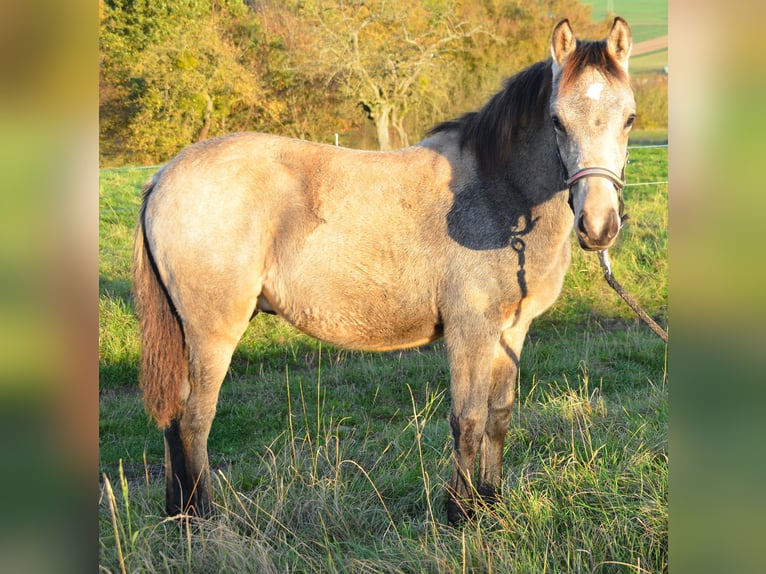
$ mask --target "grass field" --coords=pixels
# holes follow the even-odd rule
[[[100,430],[99,564],[106,572],[667,572],[667,529],[668,409],[665,346],[641,324],[602,279],[595,256],[576,249],[560,301],[533,324],[522,357],[516,405],[506,446],[504,500],[461,529],[447,528],[443,486],[450,472],[448,369],[441,342],[419,350],[378,354],[352,352],[317,343],[269,315],[257,317],[237,350],[223,390],[209,445],[218,511],[215,517],[184,529],[182,519],[164,519],[163,449],[161,434],[144,414],[137,385],[137,332],[130,291],[129,256],[141,185],[151,171],[103,171],[100,176]],[[667,324],[667,185],[634,185],[667,180],[667,148],[632,149],[624,200],[631,219],[611,253],[616,276],[652,315]]]
[[[668,65],[668,50],[665,49],[652,52],[639,56],[635,56],[630,59],[631,72],[634,76],[640,74],[648,74],[661,73]]]

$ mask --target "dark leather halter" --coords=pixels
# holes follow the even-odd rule
[[[628,161],[629,151],[626,150],[625,162],[620,176],[606,168],[598,167],[588,167],[580,169],[570,177],[561,156],[559,148],[557,146],[556,151],[559,161],[563,179],[566,189],[570,190],[568,202],[574,214],[573,197],[570,189],[580,180],[590,177],[602,177],[609,180],[613,184],[618,195],[620,224],[629,218],[624,212],[623,190],[625,186],[625,171]]]

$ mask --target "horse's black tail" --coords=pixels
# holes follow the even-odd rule
[[[182,385],[188,376],[188,364],[183,329],[177,313],[160,278],[147,241],[145,226],[145,212],[148,199],[154,187],[154,180],[144,188],[144,198],[135,235],[133,257],[133,273],[135,305],[139,319],[141,351],[139,381],[144,394],[145,409],[150,416],[154,418],[160,428],[167,428],[173,419],[178,419],[183,409],[181,394]]]

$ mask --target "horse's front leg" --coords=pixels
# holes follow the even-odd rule
[[[453,472],[448,488],[447,510],[449,523],[459,523],[472,516],[476,490],[473,479],[477,454],[484,436],[487,422],[487,409],[493,347],[492,341],[479,341],[474,337],[454,337],[447,340],[450,358],[451,390],[451,406],[450,421],[453,437]]]
[[[502,464],[504,442],[509,426],[515,394],[515,387],[521,350],[527,331],[527,325],[515,327],[504,332],[496,346],[492,362],[491,378],[488,402],[488,414],[485,432],[481,444],[479,482],[478,491],[487,502],[493,502],[499,498],[502,484],[503,471]]]

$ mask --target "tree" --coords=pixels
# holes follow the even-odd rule
[[[380,150],[409,144],[411,135],[421,136],[434,123],[480,106],[500,85],[502,79],[548,54],[549,35],[557,19],[568,16],[582,36],[591,34],[589,8],[574,0],[523,1],[485,0],[100,0],[100,102],[101,158],[110,164],[164,161],[189,143],[228,132],[243,130],[265,131],[328,142],[337,131],[348,136],[372,122]]]
[[[457,20],[454,4],[449,1],[402,0],[395,2],[380,0],[337,0],[318,3],[304,3],[299,9],[315,26],[318,33],[317,53],[311,57],[312,63],[321,62],[329,84],[336,82],[348,97],[354,97],[376,128],[379,149],[392,149],[390,130],[395,129],[399,145],[409,145],[405,119],[415,105],[434,106],[447,97],[444,91],[431,89],[434,77],[449,67],[451,52],[459,41],[479,32],[479,28]]]
[[[251,53],[256,47],[258,25],[253,13],[239,0],[167,0],[161,3],[142,0],[110,0],[103,11],[101,42],[101,83],[102,151],[139,161],[164,161],[192,142],[246,126],[232,126],[230,120],[235,117],[277,116],[281,110],[278,102],[270,101],[248,65]]]
[[[352,130],[358,122],[346,96],[338,88],[337,83],[328,79],[326,67],[317,65],[317,59],[322,39],[311,22],[301,14],[298,6],[282,0],[259,0],[257,10],[258,17],[261,24],[259,49],[257,59],[253,65],[262,81],[268,87],[270,97],[283,107],[283,112],[269,123],[261,122],[262,128],[267,131],[315,141],[331,142],[335,133]]]

